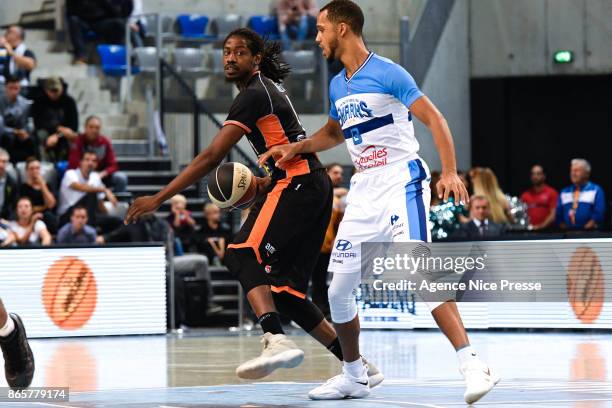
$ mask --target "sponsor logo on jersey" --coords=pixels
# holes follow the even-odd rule
[[[271,271],[271,267],[270,265],[266,265],[265,268],[265,272],[269,274]]]
[[[342,239],[339,239],[336,244],[336,249],[340,251],[346,251],[352,248],[352,244],[350,241]]]
[[[387,164],[387,158],[388,154],[387,147],[379,147],[372,145],[365,148],[354,162],[356,167],[361,170],[376,167],[383,166]]]
[[[355,99],[349,99],[343,101],[338,109],[338,112],[341,125],[342,125],[348,120],[355,118],[370,118],[374,117],[373,110],[369,108],[366,102],[361,100]]]
[[[269,243],[268,242],[265,246],[265,250],[267,251],[269,256],[270,256],[277,250]]]
[[[390,218],[390,222],[392,226],[398,221],[400,217],[397,215],[392,215]]]

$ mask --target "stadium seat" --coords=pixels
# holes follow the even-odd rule
[[[179,72],[194,75],[202,74],[207,72],[204,61],[206,53],[202,49],[196,48],[178,48],[174,50],[174,65]]]
[[[174,26],[175,21],[172,16],[164,15],[161,16],[162,22],[161,32],[162,36],[175,35]],[[146,28],[146,37],[150,38],[155,36],[157,20],[155,15],[146,15],[144,18],[144,24]]]
[[[116,45],[100,44],[97,48],[101,61],[102,70],[106,75],[118,77],[125,76],[127,71],[126,60],[126,46]],[[132,74],[135,74],[139,72],[139,68],[136,66],[132,66]]]
[[[221,75],[224,73],[223,56],[223,50],[219,49],[213,49],[210,53],[211,70],[212,74]]]
[[[134,51],[140,72],[152,73],[156,71],[158,62],[157,59],[157,49],[154,47],[140,47],[134,49]]]
[[[302,50],[300,51],[283,51],[282,55],[284,60],[290,65],[293,74],[302,75],[306,75],[315,74],[317,67],[317,63],[315,54],[313,50]]]
[[[274,16],[257,15],[251,17],[248,22],[247,26],[255,31],[260,35],[265,38],[272,40],[279,40],[280,36],[278,28],[278,19]]]
[[[204,15],[192,14],[182,14],[177,17],[177,21],[179,28],[180,33],[182,37],[189,38],[209,38],[212,37],[206,34],[206,29],[209,21],[209,17]]]
[[[232,31],[243,26],[243,17],[239,15],[233,14],[229,14],[224,16],[213,18],[211,25],[211,31],[217,38],[221,39],[228,35]]]

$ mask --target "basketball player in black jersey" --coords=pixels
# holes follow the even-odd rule
[[[317,259],[331,214],[333,189],[324,168],[314,154],[297,155],[289,164],[281,169],[275,166],[273,157],[265,167],[269,176],[257,179],[259,193],[246,220],[226,252],[226,264],[239,280],[264,332],[263,338],[264,348],[260,356],[239,366],[236,371],[238,377],[250,379],[262,378],[278,368],[291,368],[300,364],[305,354],[283,332],[279,312],[290,318],[342,360],[342,351],[335,331],[320,311],[306,296],[309,278]],[[297,142],[306,138],[305,131],[281,83],[290,71],[289,66],[280,60],[280,44],[274,43],[266,44],[260,36],[250,29],[241,28],[230,33],[224,41],[224,70],[226,79],[236,85],[240,91],[233,103],[224,125],[208,147],[201,152],[169,185],[155,195],[137,198],[128,211],[126,222],[133,222],[143,215],[155,212],[163,202],[196,182],[218,166],[234,145],[245,135],[258,156],[267,151],[270,147]],[[369,384],[373,387],[383,381],[383,375],[369,363]]]

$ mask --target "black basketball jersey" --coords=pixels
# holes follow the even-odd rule
[[[247,137],[257,156],[265,152],[272,146],[298,142],[306,138],[306,133],[292,104],[283,87],[269,79],[257,71],[249,80],[247,87],[240,92],[234,101],[224,125],[232,124],[241,127],[245,132]],[[290,161],[286,171],[280,169],[275,166],[272,157],[267,161],[266,170],[273,179],[281,179],[306,174],[323,167],[314,153],[300,154]]]

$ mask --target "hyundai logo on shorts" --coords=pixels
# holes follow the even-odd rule
[[[342,239],[338,240],[336,245],[336,249],[340,251],[346,251],[352,248],[352,245],[350,241]]]

